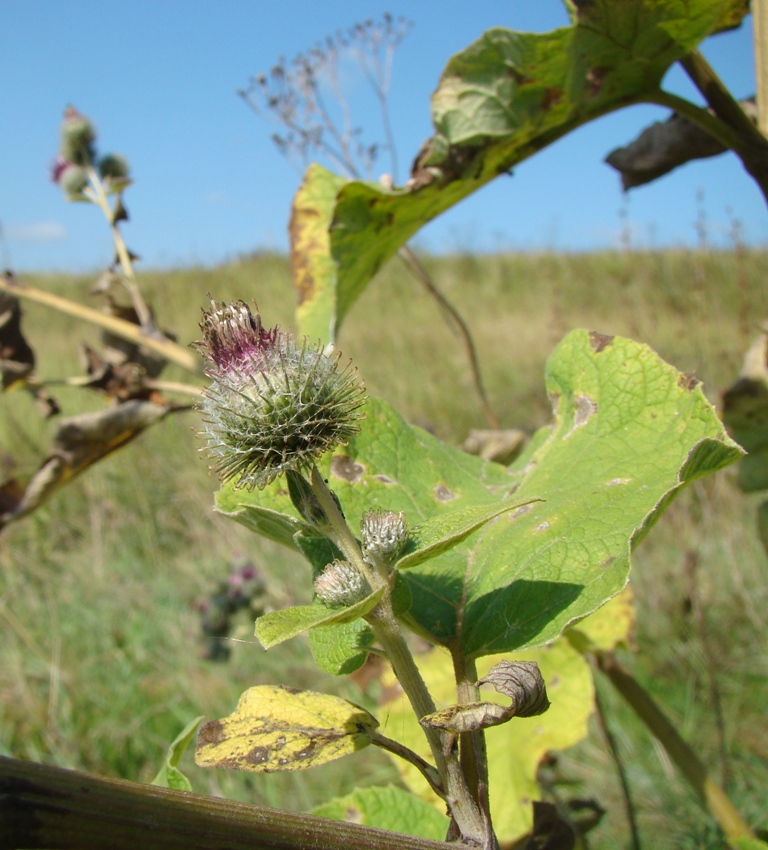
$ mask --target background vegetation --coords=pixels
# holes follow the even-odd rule
[[[203,660],[196,601],[210,596],[236,556],[248,555],[268,579],[268,605],[300,603],[292,573],[308,569],[302,560],[254,537],[211,512],[215,484],[196,455],[195,414],[180,414],[151,429],[132,446],[96,466],[28,519],[10,527],[0,539],[0,753],[150,782],[172,737],[195,715],[227,715],[244,688],[266,682],[340,691],[358,703],[376,699],[376,692],[342,680],[321,682],[302,638],[265,653],[252,638],[252,621],[243,615],[227,665]],[[768,316],[768,254],[736,245],[731,253],[679,252],[422,258],[440,288],[466,316],[476,339],[491,401],[504,426],[532,430],[549,420],[549,405],[543,389],[543,364],[557,341],[571,328],[583,327],[644,340],[675,366],[700,378],[712,402],[733,381],[760,320]],[[768,590],[768,562],[754,530],[753,500],[738,490],[733,469],[692,487],[668,512],[634,558],[633,580],[638,606],[637,652],[625,660],[668,711],[708,765],[720,765],[729,791],[745,818],[759,821],[768,782]],[[341,335],[340,348],[359,366],[370,392],[384,397],[410,420],[455,443],[485,422],[475,404],[463,351],[427,297],[394,262],[363,295]],[[608,689],[601,689],[609,725],[617,739],[639,810],[640,830],[650,848],[719,847],[715,828],[661,751]],[[218,299],[256,298],[267,322],[291,326],[294,304],[287,259],[264,254],[220,268],[142,274],[142,288],[154,305],[161,326],[173,329],[183,343],[194,339],[206,291]],[[262,776],[200,770],[185,764],[196,790],[300,810],[352,789],[362,772],[370,782],[398,781],[385,755],[368,750],[367,756],[324,766],[311,773]],[[597,721],[588,741],[549,764],[545,779],[557,781],[560,796],[595,797],[609,812],[591,837],[593,847],[618,848],[626,835],[618,783]],[[54,312],[26,303],[24,327],[39,356],[38,375],[66,375],[77,371],[77,341],[97,332]],[[33,473],[43,456],[46,428],[29,399],[17,396],[0,407],[0,463],[15,463],[17,476]],[[91,277],[38,277],[26,283],[86,301]],[[100,402],[80,390],[52,388],[68,416]]]

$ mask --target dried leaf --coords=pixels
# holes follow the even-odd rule
[[[23,496],[11,510],[0,514],[0,528],[32,512],[59,489],[84,470],[112,452],[120,448],[140,434],[144,429],[159,421],[169,413],[188,408],[173,406],[169,404],[160,405],[147,401],[136,400],[93,413],[87,413],[61,420],[55,436],[51,454],[43,463],[26,486]]]
[[[712,157],[725,152],[726,148],[703,128],[678,113],[673,113],[665,122],[656,122],[648,127],[629,145],[614,150],[606,157],[605,162],[620,172],[623,190],[627,190],[651,182],[691,160]],[[752,120],[756,121],[756,106],[753,98],[740,102],[742,107]]]
[[[21,328],[22,311],[18,299],[4,292],[0,292],[0,372],[2,376],[2,389],[6,390],[20,382],[24,382],[34,369],[35,357],[33,350],[24,337]],[[11,274],[7,274],[8,283],[12,282]]]
[[[514,661],[502,660],[492,667],[484,677],[478,681],[478,685],[491,684],[497,692],[511,698],[515,716],[530,717],[541,714],[547,710],[550,704],[547,696],[545,684],[537,662]]]

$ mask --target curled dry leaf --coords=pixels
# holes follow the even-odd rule
[[[513,662],[504,660],[495,665],[477,684],[492,684],[498,692],[511,698],[511,705],[506,707],[494,702],[481,702],[453,705],[423,717],[420,722],[422,726],[447,730],[456,734],[471,732],[505,723],[514,717],[531,717],[544,713],[550,706],[543,678],[536,662]]]
[[[625,147],[614,149],[604,161],[620,173],[623,189],[627,190],[651,182],[678,167],[692,160],[711,157],[725,152],[726,148],[703,128],[678,113],[673,113],[665,122],[656,122],[648,127],[633,141]],[[756,121],[756,109],[754,97],[740,102],[742,108],[752,121]]]
[[[159,421],[169,413],[188,408],[168,404],[160,405],[148,401],[134,400],[102,411],[87,413],[61,420],[55,436],[51,453],[31,479],[21,495],[15,490],[16,496],[10,503],[10,507],[0,515],[0,529],[12,522],[32,512],[59,489],[80,473],[107,455],[123,446],[151,425]]]
[[[50,417],[60,412],[59,404],[48,395],[47,391],[36,383],[33,377],[36,355],[21,331],[22,310],[18,299],[7,293],[0,291],[0,373],[3,391],[22,385],[34,397],[36,405],[43,416]],[[14,284],[14,277],[11,272],[5,272],[5,279],[10,284]]]
[[[511,698],[515,716],[529,717],[541,714],[547,710],[550,704],[547,695],[545,684],[537,663],[520,661],[514,662],[504,660],[493,666],[487,675],[478,681],[478,685],[490,684],[501,694]]]

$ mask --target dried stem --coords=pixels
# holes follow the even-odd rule
[[[406,245],[399,249],[398,254],[412,272],[438,304],[451,325],[461,338],[470,364],[473,383],[487,421],[491,428],[499,429],[499,422],[492,409],[485,391],[475,345],[470,331],[464,319],[458,311],[436,287],[430,275],[409,247]]]
[[[626,772],[618,748],[616,740],[607,722],[605,711],[597,688],[595,688],[595,703],[597,719],[606,742],[620,782],[623,803],[626,817],[630,832],[632,850],[641,850],[641,845],[633,800]]]
[[[711,777],[705,766],[690,746],[685,742],[676,729],[648,693],[620,663],[612,653],[597,653],[596,657],[597,665],[661,744],[694,789],[722,830],[727,841],[734,842],[740,839],[755,839],[755,835],[744,820],[724,790]]]
[[[194,353],[163,336],[147,336],[142,328],[135,324],[101,312],[53,294],[43,291],[0,275],[0,290],[16,297],[30,300],[100,327],[135,344],[139,345],[156,353],[193,374],[198,375],[202,372],[201,361]]]

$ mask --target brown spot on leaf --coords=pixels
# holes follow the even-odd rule
[[[380,483],[387,485],[395,485],[396,483],[395,481],[386,475],[382,474],[378,474],[373,476],[374,480]]]
[[[226,739],[226,734],[222,723],[218,720],[214,720],[206,723],[200,728],[198,735],[198,743],[216,744],[220,743]]]
[[[330,472],[333,477],[339,478],[353,484],[360,480],[365,472],[365,466],[356,462],[351,458],[345,455],[337,455],[332,458]]]
[[[615,560],[616,558],[615,556],[611,556],[602,562],[601,562],[599,566],[602,569],[604,569],[611,565]]]
[[[434,488],[434,495],[437,500],[441,502],[447,502],[456,498],[458,496],[450,490],[445,484],[441,483]]]
[[[684,373],[679,378],[677,384],[680,388],[686,391],[691,391],[699,384],[699,380],[693,375]]]
[[[346,822],[362,824],[363,822],[363,815],[361,811],[355,807],[350,806],[345,809],[344,814],[344,819]]]
[[[546,90],[542,99],[541,106],[542,109],[547,110],[561,101],[563,94],[561,87],[551,87]]]
[[[588,71],[586,75],[587,90],[589,97],[595,97],[599,95],[602,89],[604,78],[614,69],[609,66],[599,66]]]
[[[579,427],[586,425],[589,420],[597,411],[597,405],[591,397],[584,395],[576,396],[576,407],[574,415],[573,426],[572,430]]]
[[[260,765],[269,761],[270,755],[270,750],[266,747],[254,747],[245,757],[245,762],[256,765]]]
[[[589,335],[589,340],[591,348],[597,353],[601,353],[606,348],[612,344],[614,336],[601,334],[592,330]]]

